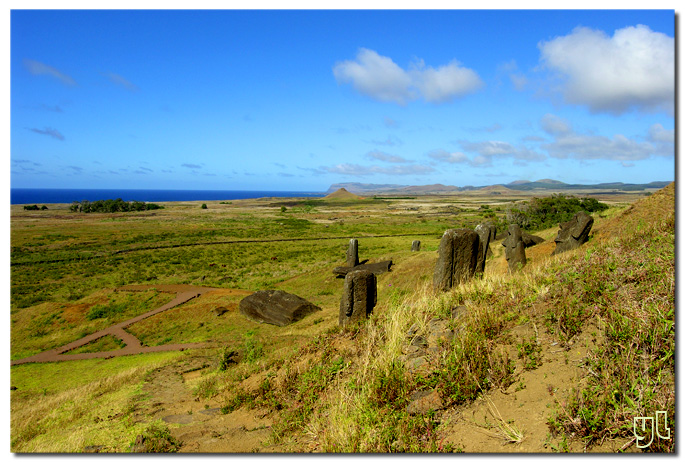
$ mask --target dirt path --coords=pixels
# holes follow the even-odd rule
[[[205,287],[197,287],[186,285],[162,285],[158,286],[127,286],[117,289],[125,291],[139,291],[154,288],[164,292],[177,292],[176,298],[165,305],[138,316],[116,324],[58,348],[17,360],[11,362],[11,365],[40,362],[50,362],[100,358],[107,358],[144,353],[167,351],[175,351],[193,348],[204,348],[212,345],[205,343],[171,344],[148,347],[143,347],[140,342],[135,336],[124,330],[128,326],[147,318],[180,305],[203,294],[217,289]],[[110,351],[64,355],[64,353],[76,349],[107,335],[111,335],[124,341],[125,347],[121,349]]]

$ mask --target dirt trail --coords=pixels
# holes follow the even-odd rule
[[[143,347],[138,339],[123,329],[135,323],[180,305],[203,294],[217,289],[206,287],[197,287],[186,285],[141,286],[127,286],[117,289],[124,291],[141,291],[153,288],[165,292],[177,292],[176,298],[165,305],[138,316],[116,324],[58,348],[17,360],[11,362],[11,365],[40,362],[50,362],[100,358],[107,358],[144,353],[167,351],[175,351],[193,348],[204,348],[212,345],[205,343],[171,344],[148,347]],[[125,343],[125,347],[121,349],[110,351],[64,355],[64,353],[83,346],[107,335],[111,335],[120,339]]]

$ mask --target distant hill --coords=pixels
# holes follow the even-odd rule
[[[626,192],[644,191],[646,189],[661,189],[672,182],[666,181],[656,181],[645,184],[628,184],[620,182],[593,184],[567,184],[557,180],[545,179],[535,181],[519,180],[506,184],[501,184],[481,186],[465,186],[461,187],[441,184],[408,186],[407,185],[385,184],[341,183],[334,184],[327,190],[328,195],[344,188],[348,193],[367,196],[377,194],[400,195],[406,194],[413,195],[446,194],[468,191],[476,191],[485,190],[485,192],[495,193],[499,191],[493,187],[501,188],[500,192],[544,190],[549,191],[571,192],[575,190],[604,190]]]
[[[348,191],[344,188],[340,188],[332,193],[331,193],[324,197],[324,199],[331,200],[357,200],[362,199],[361,197]]]

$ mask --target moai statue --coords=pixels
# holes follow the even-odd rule
[[[420,251],[421,242],[418,240],[414,240],[412,243],[411,251],[413,252],[416,251]]]
[[[510,224],[507,230],[507,237],[503,240],[503,245],[505,248],[505,256],[508,263],[510,273],[516,272],[525,266],[526,264],[525,246],[522,237],[522,232],[518,224]]]
[[[560,228],[555,239],[556,247],[552,254],[553,255],[580,247],[584,243],[588,241],[589,234],[595,220],[584,211],[579,211],[569,222],[560,223]]]
[[[351,267],[357,266],[359,264],[358,251],[358,243],[357,239],[351,239],[349,243],[348,249],[346,255],[346,266]]]
[[[344,326],[348,324],[363,321],[371,314],[377,301],[377,282],[376,277],[371,271],[365,270],[357,270],[347,274],[344,281],[343,292],[340,304],[339,317],[339,325]]]
[[[474,228],[479,237],[480,245],[477,259],[476,272],[483,273],[485,268],[485,264],[487,256],[489,249],[490,238],[492,233],[490,227],[486,224],[480,224]]]
[[[435,268],[433,282],[434,288],[440,290],[448,290],[454,286],[471,278],[475,274],[480,244],[478,235],[475,231],[466,229],[449,229],[444,233],[439,245],[438,254],[438,260]]]

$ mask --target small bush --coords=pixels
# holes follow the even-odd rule
[[[201,205],[201,209],[206,209],[208,208],[206,203],[204,203]]]
[[[181,443],[171,435],[169,428],[161,421],[157,421],[152,423],[145,429],[143,433],[137,436],[135,441],[131,446],[132,452],[145,453],[170,453],[177,452],[181,448]]]

